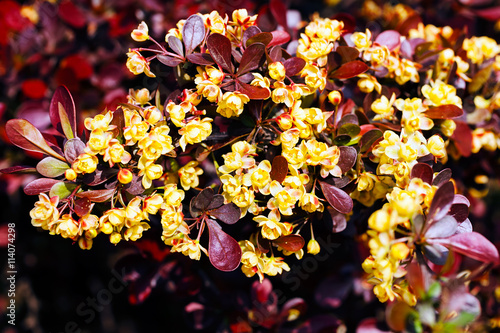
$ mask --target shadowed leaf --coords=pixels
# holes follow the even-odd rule
[[[333,78],[342,80],[354,77],[365,72],[369,69],[369,66],[365,63],[359,60],[356,60],[349,62],[342,65],[337,69],[331,73],[331,77]]]
[[[355,148],[347,146],[341,146],[340,148],[339,146],[340,154],[338,165],[341,169],[343,173],[345,173],[349,171],[355,165],[357,158],[357,152]]]
[[[50,191],[53,185],[61,181],[59,180],[48,178],[39,178],[27,184],[24,188],[24,193],[28,195],[37,195],[41,193]]]
[[[291,235],[282,236],[274,240],[273,243],[288,251],[296,252],[303,248],[305,244],[305,242],[302,236],[293,234]]]
[[[245,45],[248,47],[255,43],[261,43],[265,45],[266,46],[270,43],[273,38],[273,36],[271,33],[267,32],[261,32],[252,36],[247,40]]]
[[[272,180],[275,180],[282,184],[288,173],[288,162],[286,158],[281,155],[277,155],[279,156],[275,156],[272,162],[272,168],[270,174]]]
[[[433,180],[432,183],[432,185],[439,187],[451,180],[452,173],[451,169],[447,168],[439,172]]]
[[[287,77],[288,76],[294,76],[299,74],[302,70],[306,64],[305,60],[301,58],[296,57],[292,57],[292,58],[287,59],[283,64],[285,68]]]
[[[95,190],[80,192],[76,194],[77,197],[86,198],[93,202],[105,202],[110,199],[111,199],[116,190],[114,189],[107,189],[103,190]]]
[[[349,135],[345,134],[343,134],[336,136],[333,140],[333,144],[339,146],[344,146],[350,142],[351,141],[351,137]]]
[[[208,187],[204,189],[197,195],[197,196],[192,199],[192,203],[191,205],[195,208],[201,211],[205,211],[210,205],[214,197],[214,192],[212,188]]]
[[[470,202],[469,201],[465,196],[461,195],[455,195],[452,206],[451,206],[450,210],[449,215],[452,216],[460,223],[464,221],[468,218]]]
[[[69,139],[75,137],[77,132],[76,115],[76,110],[74,102],[72,97],[68,89],[64,86],[59,86],[54,93],[50,104],[49,113],[52,125],[57,130],[65,135]]]
[[[260,28],[257,26],[250,26],[244,31],[242,39],[243,45],[248,46],[252,43],[249,44],[248,41],[250,38],[262,32]]]
[[[195,54],[191,54],[187,55],[187,60],[195,64],[202,65],[213,65],[214,63],[213,59],[212,58],[209,54],[205,53],[193,53]]]
[[[363,153],[369,151],[373,144],[379,139],[383,136],[382,131],[381,131],[377,129],[372,129],[374,130],[370,130],[361,136],[360,143],[359,142],[360,148],[360,152]]]
[[[352,61],[358,58],[359,56],[359,52],[356,48],[352,47],[344,46],[338,46],[336,50],[334,51],[336,52],[340,55],[342,64],[343,63],[347,63]]]
[[[261,43],[254,43],[248,47],[243,54],[241,59],[239,69],[238,67],[237,75],[241,75],[253,70],[259,67],[259,64],[265,52],[265,45]]]
[[[209,231],[209,239],[208,254],[210,261],[214,267],[222,271],[233,271],[238,267],[241,261],[242,251],[237,241],[233,238],[224,232],[216,222],[210,219],[206,221]]]
[[[418,163],[413,166],[413,167],[411,171],[410,178],[419,178],[426,183],[430,184],[432,183],[433,175],[433,171],[431,167],[427,164],[423,163]]]
[[[331,207],[327,207],[327,212],[324,213],[324,219],[326,223],[328,229],[333,233],[338,233],[344,231],[347,226],[347,222],[346,218],[344,214],[340,213]]]
[[[175,67],[181,63],[183,62],[183,60],[178,58],[173,57],[164,55],[158,55],[157,58],[160,62],[167,66],[171,67]]]
[[[493,66],[491,65],[490,65],[478,71],[474,76],[468,86],[468,92],[472,94],[476,92],[480,89],[481,89],[491,76],[491,74],[493,70]]]
[[[7,174],[21,174],[34,173],[37,171],[36,168],[34,168],[30,166],[13,166],[15,167],[3,168],[5,169],[0,169],[0,173]]]
[[[472,149],[472,132],[469,126],[466,122],[455,120],[456,128],[452,136],[453,141],[460,154],[466,157],[470,156]]]
[[[339,127],[338,131],[338,135],[348,135],[352,138],[356,137],[361,131],[361,129],[358,125],[350,123],[347,123]]]
[[[425,112],[425,114],[428,118],[435,119],[447,119],[459,117],[463,114],[463,110],[455,105],[451,104],[446,104],[448,105],[443,105],[431,108]]]
[[[210,54],[213,59],[221,68],[230,73],[233,73],[233,66],[231,60],[231,51],[232,49],[230,40],[226,37],[220,34],[215,33],[210,35],[207,39],[207,44]]]
[[[233,203],[230,203],[223,205],[209,212],[210,215],[214,217],[227,224],[233,224],[239,221],[241,215],[241,211],[240,208]]]
[[[340,189],[323,181],[319,181],[323,194],[325,198],[331,206],[339,212],[343,214],[347,214],[351,212],[353,207],[353,201],[347,193]]]
[[[221,207],[224,203],[224,198],[223,196],[219,194],[215,194],[212,198],[209,204],[206,208],[206,210],[210,210],[215,209]]]
[[[435,194],[432,201],[427,217],[428,223],[432,223],[441,219],[447,214],[453,202],[455,191],[454,186],[452,182],[447,182],[438,189]]]
[[[70,164],[74,162],[74,161],[78,156],[84,152],[85,144],[80,138],[74,138],[67,141],[64,146],[64,154],[66,159]]]
[[[49,156],[50,157],[46,157],[37,164],[36,168],[39,173],[44,176],[50,178],[54,178],[64,174],[66,170],[70,168],[68,164],[59,160]]]
[[[189,17],[186,21],[183,27],[182,32],[183,41],[186,49],[186,54],[190,54],[197,46],[201,44],[205,36],[205,26],[202,18],[199,15],[195,14]]]
[[[44,153],[52,156],[62,161],[66,161],[63,157],[52,149],[47,143],[38,129],[29,122],[23,119],[10,119],[5,126],[6,133],[13,144],[25,150]]]

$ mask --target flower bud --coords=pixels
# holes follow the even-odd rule
[[[72,181],[76,179],[77,178],[77,174],[76,173],[73,169],[70,168],[65,171],[65,178],[70,181]]]
[[[449,119],[445,119],[441,125],[441,130],[444,135],[448,137],[451,137],[453,134],[456,128],[456,124],[453,120]]]
[[[268,66],[269,72],[270,77],[278,81],[283,81],[286,75],[286,70],[284,66],[281,62],[275,62],[273,63],[272,63]]]
[[[93,244],[93,240],[85,237],[80,237],[78,240],[78,244],[81,249],[84,250],[89,250],[91,249]]]
[[[408,255],[410,251],[408,247],[405,243],[396,243],[398,244],[394,244],[391,248],[391,256],[398,260],[400,260],[405,259]]]
[[[310,239],[307,245],[307,253],[314,255],[318,254],[320,251],[320,246],[318,242],[314,239]]]
[[[117,177],[119,182],[123,184],[127,184],[131,182],[133,178],[133,173],[128,169],[121,169],[119,172]]]
[[[342,97],[340,92],[335,90],[333,90],[328,94],[328,98],[330,102],[334,105],[338,105],[342,101]]]
[[[113,232],[110,236],[110,241],[111,243],[116,245],[117,244],[120,242],[122,238],[121,234],[117,232]]]
[[[131,34],[132,39],[138,42],[140,42],[145,41],[149,39],[148,31],[149,31],[147,24],[144,21],[139,24],[138,28],[133,30]]]
[[[276,120],[279,126],[282,131],[285,131],[291,128],[293,124],[293,120],[290,114],[285,113],[277,117]]]

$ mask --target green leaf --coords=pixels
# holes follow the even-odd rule
[[[37,171],[42,175],[49,178],[54,178],[64,174],[66,170],[70,168],[68,164],[59,160],[49,156],[45,158],[38,163],[36,167]]]
[[[64,107],[61,103],[62,102],[58,102],[58,111],[61,122],[61,126],[63,131],[63,133],[67,139],[73,139],[74,137],[73,131],[66,111]]]
[[[64,162],[65,158],[53,150],[47,143],[38,129],[25,119],[10,119],[6,125],[6,133],[13,144],[25,150],[44,153],[52,156]]]
[[[338,129],[338,134],[341,135],[347,135],[351,137],[351,138],[355,137],[361,132],[361,128],[358,125],[350,123],[347,123],[343,125]]]
[[[75,137],[77,132],[76,111],[74,101],[68,89],[64,86],[60,86],[55,91],[51,101],[49,111],[51,122],[54,128],[66,136],[66,138],[70,139]]]
[[[76,184],[67,183],[60,181],[53,185],[49,193],[49,197],[57,196],[60,198],[58,199],[63,199],[67,197],[74,191],[77,186]]]

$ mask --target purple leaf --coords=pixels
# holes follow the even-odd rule
[[[34,168],[30,166],[13,166],[15,167],[3,168],[5,169],[0,169],[0,172],[4,174],[19,174],[32,173],[36,172],[36,168]]]
[[[387,46],[390,51],[392,51],[397,48],[400,44],[400,37],[401,37],[400,33],[394,30],[386,30],[378,35],[375,40],[374,43],[378,43],[379,45],[383,45]]]
[[[226,271],[226,272],[235,270],[239,265],[241,261],[242,251],[237,241],[233,238],[224,232],[216,222],[210,219],[206,220],[209,231],[209,241],[208,252],[210,261],[214,267],[222,271]]]
[[[267,52],[269,53],[267,55],[268,59],[268,63],[277,62],[277,61],[281,61],[282,55],[282,48],[279,46],[273,46],[275,47],[271,47]]]
[[[446,238],[450,236],[454,235],[458,227],[458,222],[451,216],[447,215],[430,225],[425,233],[425,238],[429,239],[430,238]]]
[[[448,105],[442,105],[428,109],[425,113],[425,114],[428,118],[435,119],[446,119],[455,118],[459,117],[463,115],[463,109],[460,108],[455,105],[451,104],[446,104]]]
[[[304,247],[305,243],[305,242],[302,236],[294,234],[290,235],[288,235],[282,236],[274,240],[273,243],[288,251],[294,252],[298,251]]]
[[[211,56],[218,65],[223,69],[230,73],[234,73],[233,66],[231,59],[231,53],[232,49],[230,40],[226,37],[220,34],[215,33],[210,35],[207,39],[207,45]]]
[[[168,44],[173,51],[180,56],[183,57],[184,55],[183,45],[180,39],[172,35],[171,34],[168,38]]]
[[[265,45],[261,43],[254,43],[246,48],[244,53],[243,53],[237,73],[237,75],[241,75],[251,71],[259,67],[262,58],[265,52]]]
[[[24,119],[11,119],[6,124],[5,128],[7,136],[13,144],[25,150],[44,153],[52,156],[62,161],[66,161],[63,157],[52,149],[47,143],[38,129]]]
[[[187,60],[195,64],[201,65],[205,65],[205,66],[209,65],[213,65],[214,63],[213,59],[211,58],[210,54],[206,53],[193,53],[195,54],[191,54],[187,55]]]
[[[84,197],[82,197],[74,200],[74,210],[76,214],[80,217],[81,217],[89,213],[90,213],[91,207],[91,202],[88,198]]]
[[[214,197],[214,192],[212,188],[208,187],[204,189],[203,189],[198,195],[191,200],[192,204],[191,205],[195,208],[201,211],[205,211],[210,205]]]
[[[452,182],[447,182],[438,189],[435,193],[428,213],[427,218],[428,223],[432,223],[441,219],[447,214],[453,202],[454,197],[455,193],[455,189]]]
[[[328,230],[329,229],[333,233],[339,233],[345,230],[347,226],[347,222],[346,218],[344,214],[340,213],[331,207],[327,207],[327,211],[328,212],[324,213],[324,218],[326,222]]]
[[[458,224],[457,233],[471,233],[473,230],[472,225],[469,219],[468,218],[462,222]]]
[[[319,181],[323,194],[325,198],[332,207],[340,213],[347,214],[351,212],[353,207],[353,201],[347,193],[340,189],[323,181]]]
[[[248,38],[245,45],[248,47],[253,44],[256,43],[261,43],[265,45],[266,46],[272,41],[273,37],[273,35],[271,33],[267,32],[260,32]]]
[[[349,171],[355,164],[356,163],[358,154],[355,148],[347,146],[341,146],[340,148],[339,146],[340,154],[338,165],[341,169],[343,173],[345,173]]]
[[[433,243],[447,246],[453,249],[453,250],[466,256],[486,263],[492,263],[497,264],[499,261],[499,254],[497,248],[484,236],[476,232],[469,233],[460,233],[446,239],[436,239],[432,240]]]
[[[206,210],[210,210],[215,209],[221,207],[224,203],[224,198],[223,196],[219,194],[215,194],[212,198],[209,204],[206,208]]]
[[[74,138],[67,141],[64,146],[64,154],[67,161],[71,164],[72,164],[77,157],[84,152],[85,144],[80,138]]]
[[[279,181],[277,182],[282,183],[286,177],[288,173],[288,162],[286,158],[281,155],[278,155],[273,158],[272,164],[272,168],[270,174],[271,179],[274,180]]]
[[[65,135],[69,139],[76,137],[77,132],[76,115],[76,108],[71,94],[65,86],[59,86],[54,93],[50,105],[49,111],[51,122],[54,128]]]
[[[355,60],[341,65],[339,68],[332,72],[331,76],[336,79],[338,79],[342,80],[354,77],[365,72],[369,69],[369,66],[365,63],[359,60]]]
[[[186,49],[186,54],[191,54],[196,47],[201,44],[205,36],[205,26],[202,18],[199,15],[195,14],[189,17],[186,21],[183,27],[182,32],[183,41]]]
[[[432,182],[433,175],[433,171],[431,167],[427,164],[423,163],[417,163],[412,167],[410,178],[419,178],[426,183],[431,184]]]
[[[77,197],[86,198],[90,200],[92,202],[105,202],[112,198],[113,194],[115,193],[116,189],[112,188],[114,189],[94,190],[86,191],[77,193],[76,195]]]
[[[246,46],[249,46],[248,40],[252,37],[262,32],[260,28],[257,26],[250,26],[244,31],[242,39],[242,44]]]
[[[463,202],[459,202],[462,200],[455,200],[454,198],[454,200],[449,212],[449,215],[452,216],[460,223],[464,221],[468,218],[469,212],[469,205]],[[461,196],[462,197],[468,202],[468,201],[465,197]],[[460,195],[455,195],[455,198],[458,196]]]
[[[240,208],[233,203],[230,203],[223,205],[220,207],[209,212],[210,215],[227,224],[234,224],[239,221],[241,216],[241,212]]]
[[[70,168],[68,164],[59,160],[49,156],[43,159],[37,164],[36,169],[39,173],[45,177],[54,178],[64,174],[66,170]]]
[[[41,193],[50,191],[53,185],[61,181],[59,180],[48,178],[39,178],[27,184],[24,188],[24,193],[28,195],[37,195]]]
[[[363,153],[369,151],[372,146],[376,141],[382,137],[382,131],[381,131],[377,129],[372,129],[362,135],[359,145],[360,145],[360,152]]]
[[[343,63],[347,63],[357,59],[359,56],[359,52],[356,48],[347,46],[338,46],[336,50],[334,51],[336,52],[340,55],[342,64]]]
[[[432,182],[432,185],[439,187],[440,187],[444,184],[450,181],[452,174],[452,173],[451,169],[447,168],[445,169],[444,169],[438,173]]]
[[[160,62],[167,66],[171,67],[175,67],[181,63],[183,62],[183,60],[178,58],[173,57],[164,55],[158,55],[157,58]]]
[[[237,80],[237,90],[245,94],[251,99],[258,100],[262,100],[266,99],[270,97],[270,93],[269,89],[264,88],[255,86],[242,82],[239,80]]]
[[[283,64],[286,70],[286,75],[291,77],[292,76],[298,75],[302,70],[306,64],[305,60],[301,58],[296,57],[292,57],[292,58],[287,59]]]
[[[353,284],[354,279],[351,277],[345,277],[333,276],[325,279],[318,285],[315,291],[315,299],[318,304],[323,307],[330,308],[337,308],[341,306],[343,302],[348,296],[351,291]]]

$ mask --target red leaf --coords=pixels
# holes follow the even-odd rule
[[[338,46],[336,50],[334,51],[337,52],[341,57],[342,64],[343,63],[347,63],[356,60],[359,56],[359,52],[356,48],[352,47],[344,46]]]
[[[80,217],[81,217],[89,213],[91,208],[91,202],[88,198],[82,197],[75,200],[74,201],[74,210],[76,214]]]
[[[431,204],[427,218],[428,222],[437,221],[443,218],[448,212],[454,200],[455,190],[454,186],[452,182],[448,182],[443,185],[436,191]]]
[[[206,220],[209,231],[209,243],[208,252],[210,261],[214,267],[222,271],[233,271],[240,265],[242,253],[241,248],[236,240],[224,232],[216,222],[210,219]]]
[[[270,93],[269,89],[264,88],[251,85],[237,80],[237,90],[245,94],[251,99],[258,100],[262,100],[266,99],[270,97]]]
[[[397,48],[400,44],[400,37],[401,37],[400,33],[394,30],[386,30],[379,34],[376,38],[374,42],[380,44],[378,45],[383,45],[387,46],[390,51],[391,51]]]
[[[343,173],[345,173],[349,171],[355,164],[357,160],[357,152],[355,148],[347,146],[341,146],[340,148],[339,146],[340,154],[338,165],[341,169]]]
[[[73,98],[68,90],[65,86],[59,86],[54,93],[51,102],[49,111],[51,122],[54,128],[65,135],[69,139],[73,138],[77,136],[76,110]]]
[[[60,3],[58,11],[60,17],[64,21],[71,26],[77,28],[83,28],[86,23],[86,19],[85,15],[73,2],[68,0],[69,1],[64,1]]]
[[[477,15],[482,18],[487,20],[494,21],[500,20],[500,6],[496,6],[496,7],[475,10],[476,15]]]
[[[272,31],[271,34],[273,35],[273,39],[271,41],[267,46],[269,48],[273,46],[280,45],[287,43],[290,39],[290,36],[287,32],[283,31]]]
[[[0,172],[4,174],[18,174],[31,173],[35,173],[37,169],[29,166],[13,166],[15,167],[3,168],[5,169],[0,169]]]
[[[178,58],[173,57],[164,55],[158,55],[157,58],[160,62],[167,66],[171,67],[175,67],[181,63],[183,62],[183,60]]]
[[[38,129],[24,119],[10,119],[5,126],[6,134],[13,144],[25,150],[44,153],[52,156],[62,161],[66,160],[51,148],[49,146]]]
[[[286,29],[287,27],[287,9],[284,3],[280,0],[271,0],[269,6],[271,12],[274,17],[278,23],[280,25],[284,28]]]
[[[240,208],[233,203],[230,203],[223,205],[209,212],[210,215],[214,217],[227,224],[234,224],[239,221],[241,216],[241,212]]]
[[[248,47],[253,44],[256,43],[261,43],[267,46],[272,40],[273,39],[273,35],[271,33],[267,32],[260,32],[248,38],[245,45]]]
[[[369,68],[369,66],[365,63],[359,60],[355,60],[341,65],[339,68],[332,72],[331,76],[334,78],[343,80],[344,79],[355,77],[360,74],[366,72]]]
[[[347,193],[340,189],[323,181],[319,181],[323,194],[325,198],[332,207],[339,212],[343,214],[347,214],[351,212],[353,207],[353,201]]]
[[[231,53],[232,49],[230,40],[226,37],[220,34],[215,33],[210,35],[207,39],[207,44],[210,54],[216,63],[223,69],[230,73],[234,73],[233,65],[231,61]]]
[[[22,90],[24,94],[25,95],[30,98],[37,99],[44,97],[45,94],[47,89],[46,83],[39,79],[27,79],[29,80],[25,80],[22,84]]]
[[[435,119],[449,119],[459,117],[463,115],[463,110],[455,105],[451,104],[446,104],[448,105],[443,105],[436,107],[431,108],[425,112],[425,114],[428,118]]]
[[[282,183],[286,177],[288,173],[288,162],[286,158],[281,155],[277,155],[279,156],[275,156],[272,162],[272,168],[270,174],[271,179],[274,180],[279,181],[277,182]]]
[[[294,252],[298,251],[304,247],[305,243],[305,242],[302,236],[293,234],[291,235],[282,236],[273,241],[273,243],[288,251]]]
[[[427,164],[423,163],[417,163],[412,167],[410,178],[418,178],[422,179],[425,183],[431,184],[432,183],[433,175],[433,171],[431,167]]]
[[[48,178],[39,178],[27,184],[24,189],[24,193],[28,195],[37,195],[41,193],[50,191],[53,185],[61,181],[59,180]]]
[[[246,48],[244,52],[240,61],[240,65],[237,71],[237,75],[242,75],[259,67],[262,58],[265,52],[265,45],[261,43],[254,43]]]
[[[205,37],[205,26],[202,18],[199,15],[195,14],[189,17],[184,24],[182,32],[183,40],[186,50],[186,54],[190,54],[198,45],[200,45]]]
[[[487,263],[492,263],[497,264],[499,261],[499,254],[497,248],[484,236],[476,232],[472,232],[470,233],[460,233],[446,239],[433,239],[431,243],[444,245],[450,247],[455,251],[471,258]]]
[[[460,121],[455,121],[456,125],[456,128],[451,138],[452,138],[460,154],[466,157],[470,156],[472,148],[472,132],[469,126],[466,122]]]
[[[195,54],[191,54],[187,55],[187,60],[195,64],[202,65],[213,65],[214,63],[213,59],[211,57],[208,53],[193,53]]]
[[[306,64],[305,60],[301,58],[296,57],[292,57],[292,58],[287,59],[283,64],[286,70],[286,75],[289,76],[294,76],[299,74],[302,70]]]
[[[114,189],[95,190],[80,192],[76,194],[77,197],[86,198],[93,202],[105,202],[112,198],[113,194],[115,193],[116,189],[112,188]]]
[[[72,69],[75,74],[77,79],[82,80],[87,79],[91,77],[93,73],[93,66],[89,63],[88,58],[83,56],[84,55],[77,54],[66,57],[61,63],[61,68],[67,67]]]

